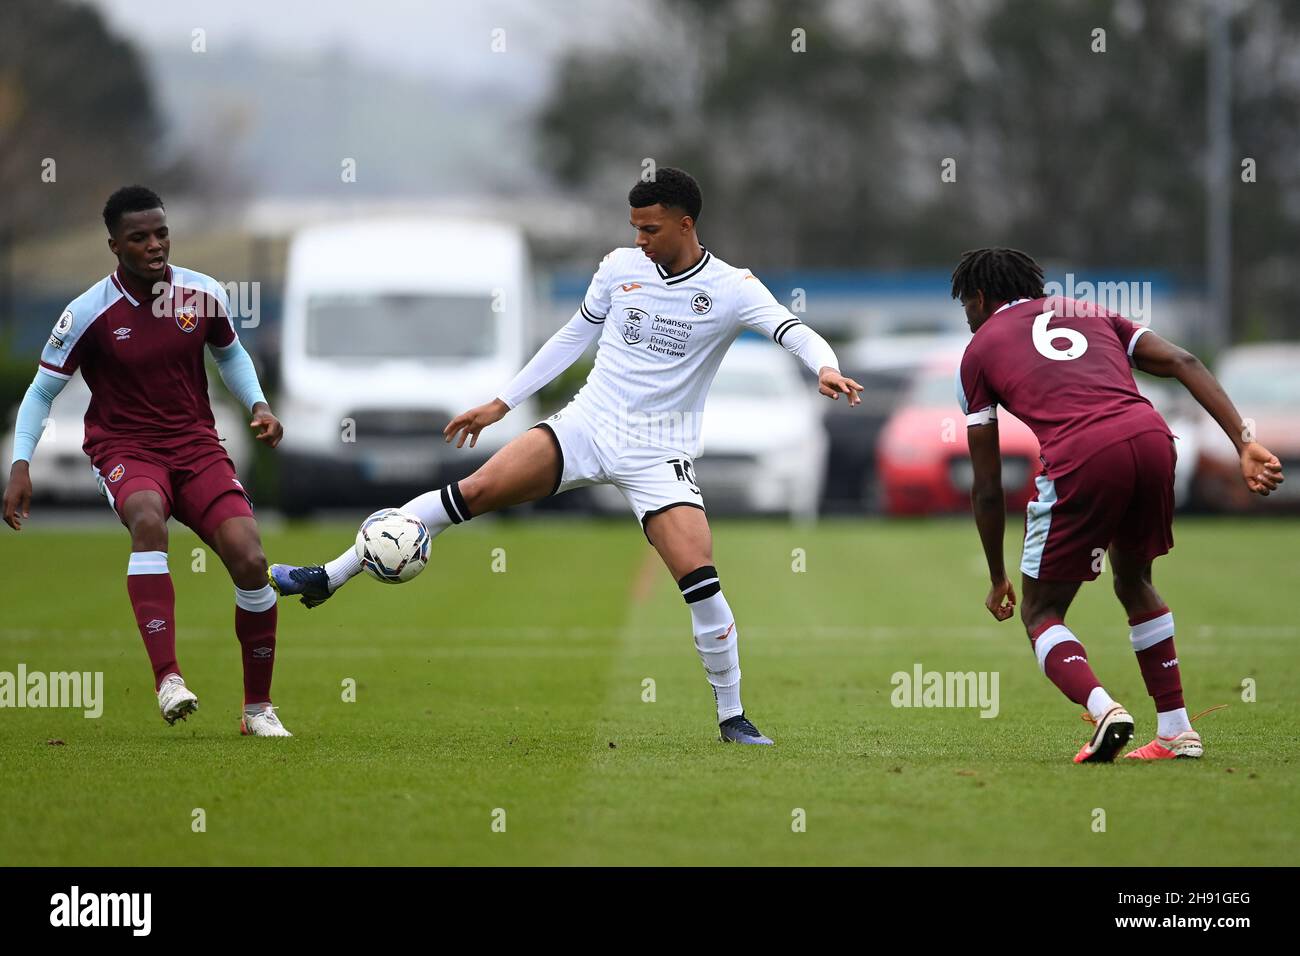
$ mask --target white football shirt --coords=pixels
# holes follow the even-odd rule
[[[733,267],[705,250],[702,259],[690,269],[671,277],[636,248],[619,248],[606,255],[594,276],[579,310],[587,322],[602,326],[594,368],[571,405],[605,434],[631,445],[662,448],[695,457],[700,451],[701,418],[709,387],[728,348],[744,328],[766,335],[801,358],[816,375],[824,366],[839,367],[831,347],[774,298],[768,289],[747,270]]]

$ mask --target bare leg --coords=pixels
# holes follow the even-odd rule
[[[546,497],[557,487],[562,461],[555,438],[548,428],[536,427],[515,438],[489,458],[480,468],[466,478],[440,489],[427,492],[401,505],[401,509],[419,517],[434,537],[453,524],[462,523],[478,515]],[[323,566],[329,592],[313,594],[304,602],[317,603],[360,572],[360,561],[351,547]],[[276,578],[282,593],[296,593],[286,578]]]
[[[534,427],[518,436],[494,454],[479,469],[457,484],[473,516],[548,497],[557,484],[561,460],[551,433],[546,428]]]

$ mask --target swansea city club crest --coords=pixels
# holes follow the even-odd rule
[[[638,345],[643,339],[643,320],[647,318],[647,313],[635,308],[625,308],[626,317],[622,326],[622,334],[628,345]]]

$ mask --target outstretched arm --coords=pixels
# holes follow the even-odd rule
[[[251,411],[253,416],[249,426],[258,429],[256,437],[274,448],[279,444],[283,434],[283,429],[279,421],[272,413],[263,393],[251,358],[240,342],[236,339],[225,347],[209,346],[222,379],[228,389],[244,407]]]
[[[840,394],[848,395],[850,405],[859,405],[862,386],[840,374],[838,360],[834,351],[821,335],[807,326],[776,300],[769,290],[753,274],[747,274],[740,282],[737,298],[737,319],[741,325],[769,336],[797,357],[818,377],[820,394],[836,400]]]
[[[459,437],[456,447],[461,448],[468,438],[471,448],[475,446],[479,433],[488,426],[500,420],[510,411],[570,367],[600,335],[604,321],[588,318],[585,309],[581,309],[552,336],[494,400],[456,415],[444,430],[444,441],[449,442]]]
[[[1251,491],[1266,496],[1284,480],[1279,459],[1255,440],[1252,431],[1218,381],[1196,356],[1147,330],[1133,345],[1134,364],[1139,370],[1161,377],[1177,379],[1219,424],[1240,455],[1243,480]]]
[[[49,417],[53,401],[66,385],[68,379],[39,369],[20,405],[16,419],[13,456],[9,481],[3,499],[4,521],[16,530],[21,530],[21,519],[28,519],[32,489],[29,473],[29,464]]]
[[[832,348],[819,333],[800,322],[795,322],[779,339],[780,343],[818,376],[820,394],[835,400],[842,394],[848,395],[850,406],[860,405],[860,393],[864,386],[840,374],[838,360]]]

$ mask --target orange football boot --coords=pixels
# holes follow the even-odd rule
[[[1094,762],[1109,762],[1113,760],[1121,748],[1132,738],[1134,731],[1134,720],[1122,705],[1114,704],[1099,721],[1094,721],[1096,729],[1090,741],[1085,743],[1073,759],[1075,763]],[[1092,721],[1091,715],[1084,715],[1087,720]]]
[[[1186,730],[1172,737],[1158,736],[1147,744],[1131,751],[1125,755],[1125,759],[1158,760],[1180,758],[1200,758],[1203,754],[1203,746],[1199,734],[1193,730]]]

